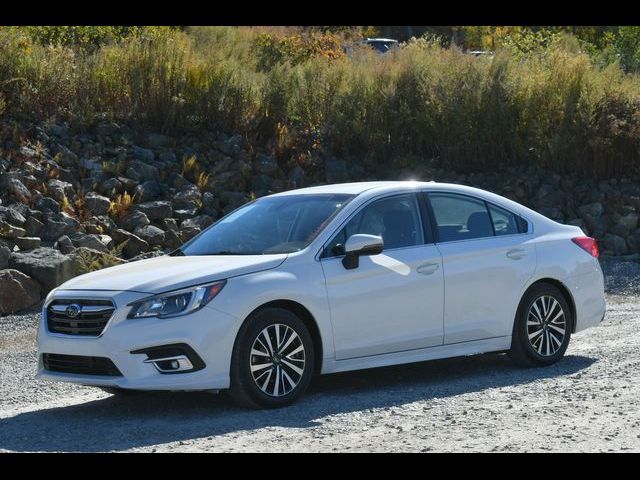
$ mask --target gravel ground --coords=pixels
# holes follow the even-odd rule
[[[505,355],[490,354],[318,377],[300,403],[280,410],[252,411],[236,408],[226,396],[203,393],[146,393],[130,396],[112,396],[97,389],[33,379],[36,361],[35,340],[38,312],[0,318],[0,444],[0,451],[409,451],[640,451],[640,263],[605,262],[608,312],[602,325],[573,336],[565,359],[550,368],[520,369],[513,366]]]

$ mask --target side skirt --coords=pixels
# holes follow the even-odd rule
[[[445,345],[413,350],[341,360],[323,358],[322,374],[348,371],[403,364],[461,356],[468,356],[490,352],[507,350],[511,348],[511,335],[486,339]]]

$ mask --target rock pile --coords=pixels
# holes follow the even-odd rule
[[[598,182],[571,175],[561,175],[529,168],[511,168],[500,172],[460,174],[443,169],[436,160],[425,161],[412,168],[394,168],[393,163],[380,165],[369,159],[340,159],[315,153],[308,160],[280,159],[267,152],[250,148],[242,134],[228,135],[220,132],[175,138],[155,133],[137,134],[126,126],[111,122],[103,122],[84,132],[74,132],[67,124],[35,125],[0,125],[0,186],[0,315],[34,305],[60,283],[97,265],[102,267],[171,251],[203,230],[220,217],[254,197],[313,184],[380,179],[403,179],[414,178],[467,184],[490,190],[516,200],[558,221],[580,226],[587,233],[599,239],[604,254],[640,259],[640,184],[637,178],[614,179]]]

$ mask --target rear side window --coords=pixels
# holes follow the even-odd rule
[[[509,211],[480,199],[457,194],[439,193],[428,194],[433,211],[440,242],[452,241],[524,233],[528,232],[528,222],[521,217]]]
[[[526,233],[527,229],[528,229],[526,221],[520,217],[500,207],[490,204],[489,205],[489,210],[495,233],[496,236],[505,235],[510,235],[520,233]]]
[[[440,243],[441,242],[462,240],[489,237],[494,235],[491,218],[484,201],[456,194],[435,193],[429,195],[429,197],[435,218]]]

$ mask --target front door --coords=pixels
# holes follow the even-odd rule
[[[416,194],[402,194],[375,200],[360,210],[332,240],[322,256],[321,263],[325,277],[334,332],[336,360],[403,351],[441,345],[443,341],[443,273],[441,255],[428,236],[429,231],[423,228],[420,204]],[[348,271],[342,264],[343,250],[347,237],[357,233],[380,235],[385,242],[382,254],[361,257],[357,268]]]

